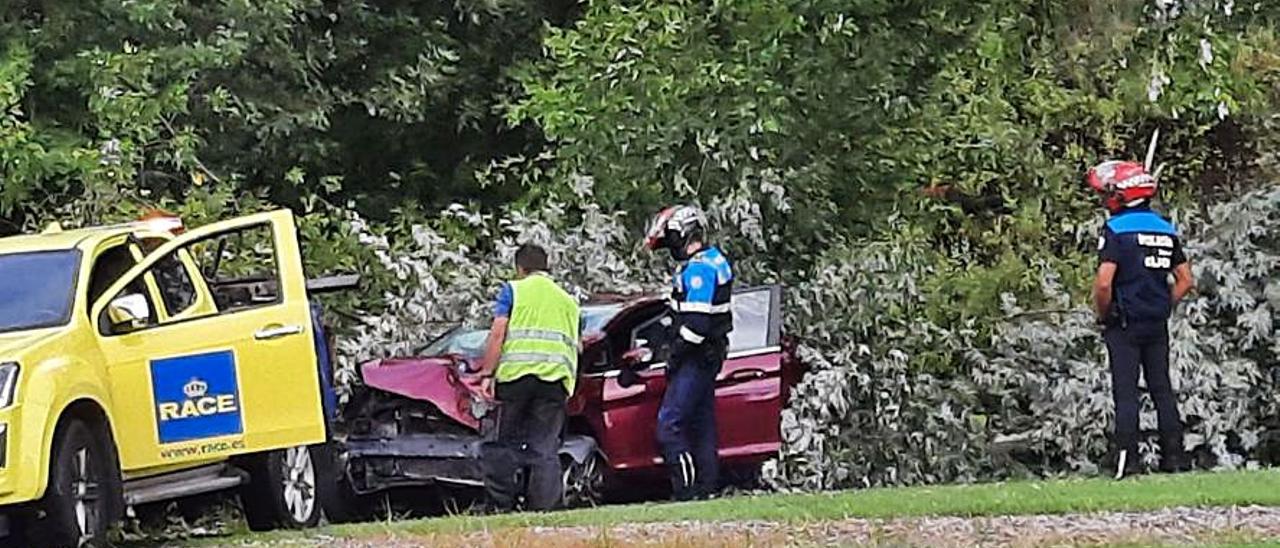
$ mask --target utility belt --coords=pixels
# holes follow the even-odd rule
[[[727,357],[727,351],[729,344],[727,334],[716,336],[709,336],[703,343],[696,345],[690,344],[677,338],[677,344],[673,345],[671,360],[672,364],[677,364],[692,359],[711,367],[718,367]]]
[[[1140,324],[1157,323],[1167,321],[1171,306],[1147,306],[1135,311],[1133,305],[1127,304],[1122,292],[1118,290],[1113,293],[1112,303],[1107,316],[1104,320],[1104,325],[1109,328],[1116,327],[1123,329],[1128,328],[1130,324],[1136,323]]]

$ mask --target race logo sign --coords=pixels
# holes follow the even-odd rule
[[[158,428],[159,442],[163,444],[241,434],[243,427],[234,354],[230,351],[218,352],[153,360],[150,365]]]

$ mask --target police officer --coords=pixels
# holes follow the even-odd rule
[[[496,439],[482,446],[482,462],[487,492],[494,511],[512,511],[522,490],[516,483],[517,471],[528,468],[524,508],[531,510],[549,510],[558,506],[563,498],[560,464],[557,457],[565,415],[565,402],[575,387],[578,354],[579,310],[577,302],[548,276],[548,254],[540,247],[527,243],[518,249],[515,258],[517,278],[502,285],[494,310],[494,319],[478,374],[488,379],[486,386],[500,403]]]
[[[1176,229],[1169,221],[1151,210],[1150,202],[1157,194],[1157,183],[1140,163],[1110,160],[1093,167],[1087,174],[1088,184],[1101,195],[1110,215],[1099,242],[1100,263],[1093,289],[1096,318],[1104,327],[1104,338],[1109,356],[1116,421],[1113,439],[1114,474],[1117,480],[1141,471],[1138,452],[1139,422],[1138,378],[1141,373],[1157,409],[1161,451],[1160,470],[1168,472],[1184,471],[1189,468],[1183,445],[1183,428],[1169,376],[1169,341],[1167,321],[1173,308],[1193,286],[1191,270]]]
[[[717,434],[715,412],[715,381],[726,355],[732,324],[730,304],[734,277],[729,260],[718,248],[705,244],[707,220],[701,210],[692,206],[675,206],[664,209],[653,219],[647,232],[646,245],[651,250],[666,248],[680,264],[674,275],[670,306],[673,315],[671,347],[667,370],[667,387],[659,410],[657,438],[670,473],[674,499],[685,500],[709,496],[716,491],[718,478]]]

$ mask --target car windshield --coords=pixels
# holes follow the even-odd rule
[[[74,250],[0,254],[0,315],[0,332],[15,331],[57,326],[69,321],[74,293],[75,278],[80,257],[79,251]]]
[[[592,333],[602,331],[608,322],[614,318],[623,308],[623,304],[608,304],[606,305],[588,305],[581,308],[580,331],[584,334]]]
[[[485,341],[490,330],[465,327],[458,327],[449,331],[415,353],[420,356],[440,356],[450,354],[461,355],[470,359],[478,359],[483,356]]]
[[[438,356],[450,354],[460,355],[470,359],[479,359],[483,355],[485,342],[490,330],[486,328],[477,328],[462,326],[450,330],[415,353],[420,356]],[[607,323],[623,309],[623,304],[610,304],[606,305],[589,305],[581,308],[580,330],[583,334],[597,332],[603,329]]]

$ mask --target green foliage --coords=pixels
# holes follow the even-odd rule
[[[753,239],[738,255],[769,254],[774,260],[750,267],[761,275],[799,282],[824,246],[906,230],[919,235],[936,265],[922,283],[930,292],[925,314],[945,326],[993,316],[1000,292],[1011,291],[1025,300],[1043,299],[1036,275],[1024,265],[1043,262],[1081,288],[1101,215],[1080,181],[1086,167],[1106,157],[1142,158],[1152,129],[1161,128],[1160,155],[1168,204],[1178,206],[1205,203],[1243,185],[1257,155],[1248,148],[1250,127],[1275,109],[1273,61],[1264,51],[1274,40],[1275,9],[1255,5],[1230,8],[1194,2],[1182,7],[1140,2],[1048,1],[906,2],[792,0],[780,2],[657,2],[593,4],[573,28],[550,31],[547,57],[521,71],[524,96],[508,113],[513,121],[536,121],[557,148],[556,183],[530,185],[533,195],[572,196],[575,178],[592,178],[594,198],[610,207],[646,210],[675,199],[700,201],[718,210],[726,240]]]
[[[1085,298],[1102,213],[1079,179],[1090,164],[1108,157],[1140,159],[1157,128],[1164,206],[1188,220],[1276,178],[1276,118],[1280,101],[1280,9],[1270,3],[1191,0],[791,0],[593,2],[345,0],[48,0],[3,4],[0,15],[0,234],[18,233],[55,218],[71,226],[126,219],[151,206],[177,211],[192,225],[279,206],[298,212],[308,273],[359,272],[366,284],[359,293],[329,297],[350,341],[343,361],[409,348],[448,322],[480,318],[494,280],[507,274],[506,254],[521,238],[547,242],[564,258],[565,278],[582,291],[659,287],[664,264],[636,256],[631,240],[645,216],[675,200],[703,203],[743,282],[782,281],[790,287],[788,331],[801,335],[811,362],[823,364],[811,387],[831,402],[796,401],[793,412],[830,436],[791,440],[792,456],[822,463],[820,473],[798,463],[799,482],[826,485],[984,477],[993,471],[979,463],[991,431],[1020,433],[1055,400],[1021,384],[997,406],[986,400],[988,362],[1021,363],[1001,337],[1018,335],[1025,351],[1048,357],[1029,366],[1078,389],[1096,389],[1094,341],[1072,320],[1055,317],[1063,350],[1052,353],[1043,333],[1014,332],[1024,311],[1078,308]],[[1255,338],[1271,311],[1227,309],[1213,308],[1197,325],[1211,342],[1244,336],[1226,320],[1244,322]],[[1043,471],[1079,465],[1095,445],[1054,445]],[[1056,435],[1094,436],[1099,432],[1068,422]],[[1213,417],[1239,417],[1236,410],[1202,404]],[[1212,360],[1245,369],[1235,357],[1218,353]],[[1270,359],[1252,344],[1247,359]],[[1222,428],[1204,434],[1221,446]],[[868,435],[879,449],[857,443]]]

